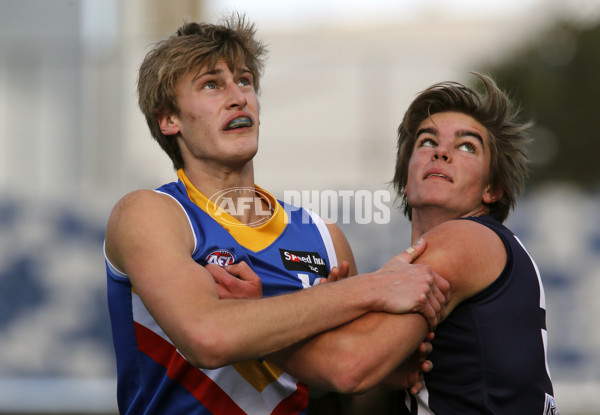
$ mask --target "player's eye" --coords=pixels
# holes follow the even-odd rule
[[[437,145],[437,144],[433,139],[429,138],[423,138],[419,143],[418,147],[436,147]]]
[[[238,82],[238,85],[241,86],[247,86],[251,85],[251,83],[249,79],[245,78],[241,78]]]
[[[209,82],[205,82],[202,86],[202,89],[207,89],[212,90],[217,88],[217,83],[214,81],[207,81]]]
[[[471,153],[475,153],[476,149],[475,145],[474,145],[470,142],[463,142],[465,143],[461,143],[458,147],[459,150]]]
[[[253,86],[253,79],[249,72],[245,72],[239,79],[237,83],[239,87],[249,86]]]

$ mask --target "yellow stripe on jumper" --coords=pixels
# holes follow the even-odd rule
[[[256,252],[266,248],[274,242],[281,234],[285,228],[288,221],[287,213],[273,196],[255,184],[256,194],[263,198],[268,205],[274,209],[269,219],[257,226],[249,226],[239,221],[209,199],[196,188],[187,177],[182,168],[176,173],[180,179],[184,184],[191,201],[212,217],[231,234],[238,243],[246,248]]]
[[[276,381],[283,372],[283,371],[273,364],[266,361],[253,360],[237,363],[232,365],[239,374],[260,393],[270,384]]]

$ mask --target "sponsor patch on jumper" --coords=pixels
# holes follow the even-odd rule
[[[234,264],[236,259],[234,254],[230,251],[220,249],[222,250],[215,250],[208,254],[205,260],[207,264],[215,264],[223,267]]]
[[[303,271],[311,272],[323,277],[328,277],[328,271],[326,261],[320,256],[318,252],[294,251],[280,248],[279,249],[283,264],[287,270],[294,271]]]

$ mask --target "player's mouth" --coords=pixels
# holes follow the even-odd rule
[[[454,182],[453,181],[451,178],[444,174],[439,172],[427,172],[429,173],[425,174],[424,179],[437,178],[445,179],[446,180],[450,182]]]
[[[232,119],[227,125],[226,124],[225,131],[229,131],[241,128],[251,127],[253,124],[252,120],[248,117],[246,116],[242,116]]]

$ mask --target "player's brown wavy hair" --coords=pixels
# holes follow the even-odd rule
[[[224,60],[231,70],[246,66],[253,76],[255,92],[259,93],[260,79],[264,66],[264,60],[267,51],[265,45],[255,38],[255,27],[243,15],[233,14],[223,19],[219,24],[197,23],[193,22],[182,25],[175,34],[155,44],[145,57],[140,67],[137,86],[139,107],[144,115],[152,135],[171,159],[175,170],[182,169],[184,162],[175,136],[166,136],[161,132],[158,121],[159,117],[171,114],[179,115],[180,110],[177,103],[176,85],[180,78],[193,71],[205,67],[209,70],[213,70],[219,60]]]
[[[492,189],[502,191],[501,198],[488,206],[489,214],[501,222],[505,221],[519,194],[523,191],[528,172],[528,164],[527,145],[530,140],[530,132],[533,122],[519,122],[517,118],[519,110],[511,102],[505,93],[499,89],[491,77],[477,73],[473,73],[483,84],[485,92],[481,93],[458,82],[443,82],[435,84],[420,93],[410,105],[398,129],[397,154],[394,178],[392,182],[396,191],[405,215],[412,220],[412,211],[403,192],[408,180],[408,165],[415,143],[417,130],[422,121],[436,113],[452,111],[463,113],[472,117],[486,128],[489,139],[491,157],[490,168],[490,184]]]

